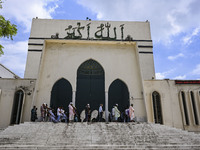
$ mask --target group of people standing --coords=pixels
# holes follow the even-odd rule
[[[62,107],[58,107],[56,111],[48,106],[46,103],[43,103],[40,108],[41,116],[40,120],[38,121],[44,121],[42,122],[50,121],[55,123],[60,122],[76,122],[80,121],[79,115],[78,115],[76,107],[74,106],[72,102],[70,102],[70,104],[68,106],[69,109],[69,113],[65,112],[64,108]],[[124,112],[120,112],[118,108],[118,104],[115,104],[112,109],[112,111],[109,116],[109,121],[111,121],[118,122],[116,121],[125,122],[133,122],[135,117],[134,113],[133,104],[129,105],[131,106],[126,108]],[[82,121],[90,122],[91,120],[91,111],[90,104],[87,104],[85,107],[85,119]],[[98,111],[98,115],[96,119],[95,117],[95,122],[102,122],[106,120],[104,119],[103,118],[103,104],[100,104]],[[33,106],[33,108],[31,111],[31,121],[34,121],[38,119],[37,116],[37,110],[36,106]]]
[[[59,106],[56,111],[53,109],[49,107],[48,106],[46,103],[43,103],[40,108],[41,116],[40,122],[41,121],[48,121],[56,123],[59,122],[66,122],[66,124],[69,120],[69,122],[78,121],[77,118],[77,114],[75,105],[74,107],[72,102],[68,105],[69,111],[69,116],[67,116],[67,112],[65,112],[64,108]]]
[[[89,122],[91,121],[91,111],[90,104],[87,104],[85,108],[85,117],[84,121]],[[103,122],[104,121],[103,118],[103,104],[100,104],[98,112],[98,114],[97,118],[95,118],[96,123],[98,121],[99,122]]]
[[[132,103],[129,108],[129,106],[127,106],[127,108],[123,111],[125,112],[120,112],[118,108],[118,104],[115,104],[112,109],[112,115],[110,115],[110,121],[118,122],[116,121],[125,122],[133,122],[135,121],[135,117],[133,105]]]

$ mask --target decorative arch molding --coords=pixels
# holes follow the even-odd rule
[[[197,93],[198,105],[199,115],[200,113],[200,90],[198,90]]]
[[[108,91],[108,109],[111,113],[112,109],[112,107],[116,104],[118,104],[118,107],[121,112],[125,110],[128,106],[129,108],[130,102],[129,91],[126,83],[120,79],[119,80],[118,78],[114,80],[110,85]]]
[[[80,64],[77,70],[77,74],[90,75],[100,75],[104,74],[104,68],[102,66],[97,60],[91,58],[84,61],[84,62]]]
[[[181,111],[182,116],[183,124],[188,126],[190,124],[189,119],[188,110],[187,99],[186,92],[182,90],[179,92],[179,99]]]
[[[62,107],[66,110],[64,111],[68,111],[68,106],[71,101],[72,103],[72,87],[70,82],[66,79],[62,77],[63,78],[58,79],[54,84],[52,88],[51,92],[50,107],[56,110],[58,107]]]
[[[14,97],[12,109],[11,119],[10,124],[18,124],[22,122],[23,109],[25,100],[25,95],[26,95],[25,91],[21,88],[18,88],[15,92]]]
[[[60,77],[58,78],[56,79],[58,80],[55,80],[54,84],[60,80],[62,79],[67,81],[71,84],[69,80],[64,77]],[[53,87],[53,86],[52,85],[52,87]]]
[[[200,97],[200,89],[198,92],[198,96]]]
[[[199,103],[200,101],[200,89],[197,94],[198,95]]]
[[[160,92],[154,91],[153,91],[151,95],[152,97],[152,103],[153,113],[154,123],[164,124],[163,123],[162,107],[161,97],[159,93]]]
[[[107,80],[106,87],[106,91],[109,91],[110,86],[115,80],[119,80],[123,82],[127,87],[129,89],[128,87],[131,85],[128,83],[129,82],[119,77],[114,78],[116,77],[113,77],[113,78],[108,81]],[[131,93],[131,92],[130,91],[130,93]],[[129,96],[129,98],[130,98],[130,97]]]
[[[113,80],[110,85],[114,82],[114,81],[119,80],[128,88],[128,84],[122,79],[121,78],[117,78]]]
[[[194,115],[192,115],[194,119],[193,118],[194,122],[195,125],[199,125],[199,120],[197,107],[197,103],[195,97],[195,95],[193,91],[189,91],[190,102],[192,107],[192,114]]]

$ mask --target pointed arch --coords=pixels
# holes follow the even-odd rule
[[[160,94],[156,91],[155,90],[152,94],[153,107],[154,117],[154,122],[156,123],[163,124],[162,110],[161,101]]]
[[[24,90],[20,89],[16,91],[14,97],[13,105],[12,110],[11,120],[10,124],[19,124],[21,121],[22,117],[23,105],[25,97],[25,93]]]
[[[104,104],[105,104],[105,83],[104,70],[100,63],[99,64],[96,60],[90,59],[82,63],[77,70],[77,76],[76,97],[75,106],[76,106],[79,113],[81,113],[84,109],[86,105],[86,104],[90,104],[91,108],[91,112],[93,110],[98,110],[98,108],[101,103]]]
[[[63,78],[60,79],[54,83],[54,84],[52,88],[51,94],[50,107],[56,110],[58,107],[62,107],[66,110],[64,111],[68,111],[68,106],[71,101],[72,103],[72,87],[69,81]]]
[[[129,91],[127,86],[122,80],[118,79],[117,79],[113,81],[109,87],[108,94],[108,109],[111,113],[112,109],[112,107],[116,104],[118,104],[118,107],[120,111],[124,111],[128,106],[129,108],[130,103],[129,96]]]
[[[194,93],[193,91],[190,91],[190,96],[192,107],[193,112],[192,110],[193,113],[195,126],[196,125],[199,125],[198,114],[197,108],[196,105],[197,107],[196,103]]]
[[[104,70],[100,63],[93,59],[88,59],[90,60],[87,60],[80,65],[77,71],[77,75],[100,75],[104,74]]]
[[[181,100],[180,98],[182,107],[180,108],[182,108],[182,112],[183,116],[182,115],[183,119],[185,125],[189,125],[189,119],[187,105],[185,93],[186,92],[182,91],[180,93]]]

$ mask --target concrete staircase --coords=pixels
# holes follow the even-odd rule
[[[96,149],[94,150],[113,149],[119,150],[148,149],[181,149],[200,150],[200,134],[185,131],[178,129],[168,127],[163,125],[155,124],[141,123],[143,124],[127,123],[115,123],[113,122],[108,124],[104,123],[74,123],[70,124],[60,123],[55,124],[50,122],[35,122],[37,123],[26,122],[26,123],[14,126],[10,126],[4,130],[0,132],[0,150],[6,149],[11,150],[15,150],[17,149],[24,150],[74,150],[78,149],[85,150],[89,150]]]

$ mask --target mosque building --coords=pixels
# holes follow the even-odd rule
[[[117,104],[121,112],[125,110],[130,104],[134,104],[136,121],[143,122],[157,123],[190,131],[200,131],[200,80],[171,80],[167,79],[161,80],[156,80],[153,55],[153,43],[151,38],[150,25],[149,21],[143,22],[111,21],[72,20],[65,20],[43,19],[33,18],[32,25],[28,45],[28,50],[26,66],[24,78],[0,78],[0,129],[13,124],[30,121],[31,110],[34,105],[38,108],[38,117],[40,114],[40,106],[44,103],[55,109],[61,105],[67,111],[69,103],[73,102],[81,116],[86,105],[90,104],[92,112],[98,110],[99,105],[103,103],[104,117],[108,122],[108,117],[114,105]]]

